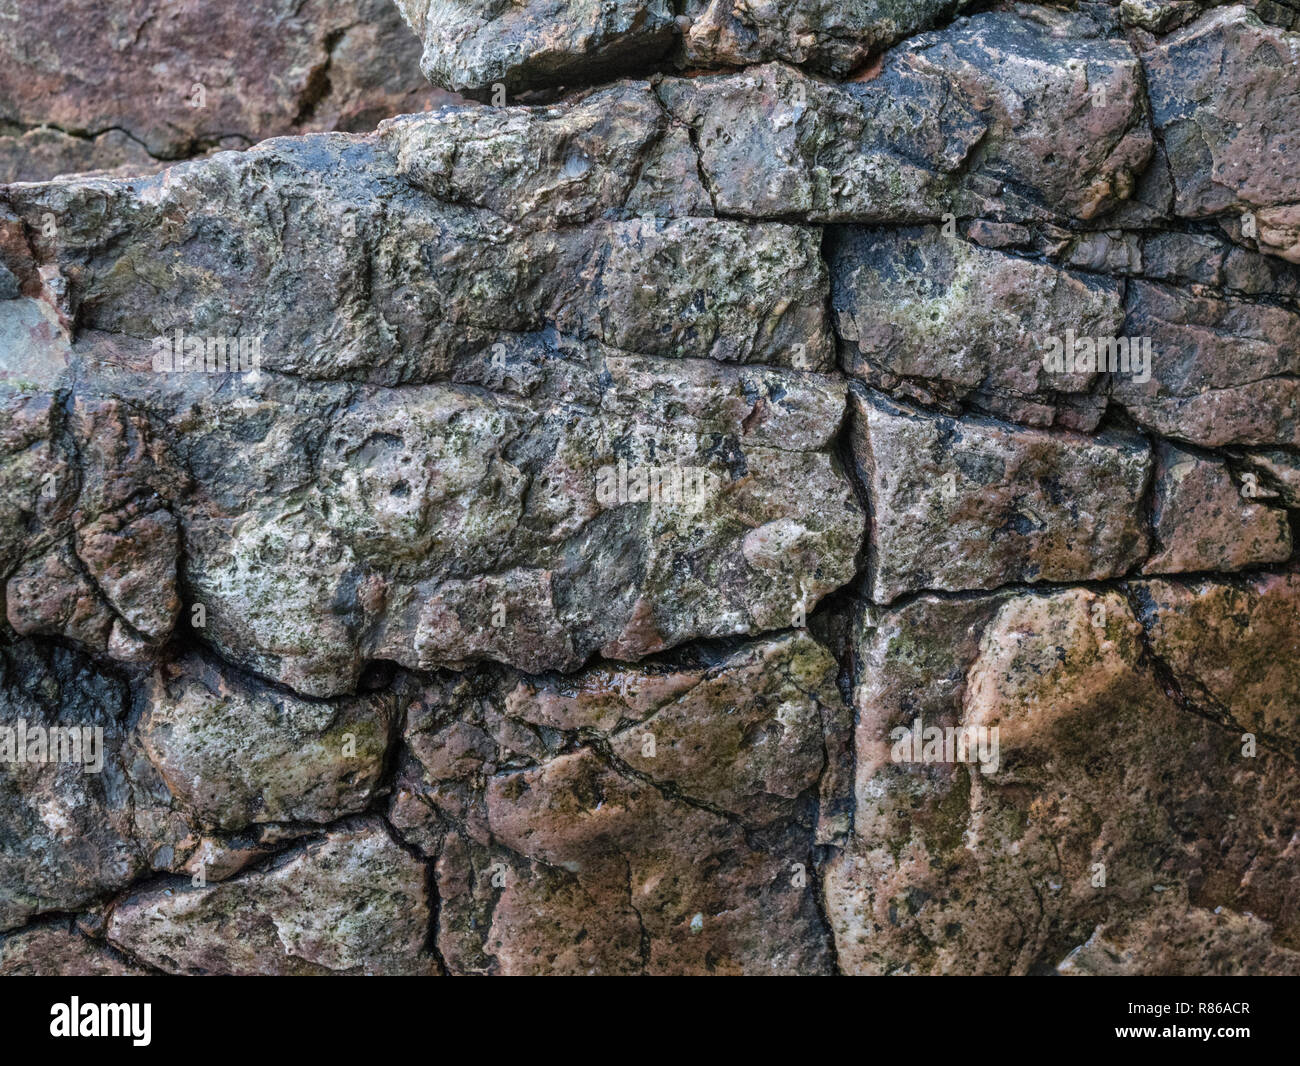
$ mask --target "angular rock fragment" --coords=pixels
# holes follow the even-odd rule
[[[689,66],[743,66],[775,58],[833,78],[846,78],[874,53],[908,35],[948,19],[968,4],[968,0],[854,0],[792,4],[743,0],[688,0],[684,11],[690,22],[681,42]]]
[[[854,392],[853,453],[872,502],[870,578],[873,600],[884,604],[909,591],[991,589],[1007,583],[1099,579],[1126,574],[1147,556],[1147,538],[1141,503],[1151,464],[1149,449],[1143,440],[1107,434],[1097,437],[1022,428],[978,418],[955,419],[895,403],[877,392]]]
[[[966,100],[975,101],[989,131],[980,146],[979,173],[995,182],[1006,182],[1005,199],[1008,209],[1032,216],[1035,203],[1088,220],[1128,199],[1151,156],[1154,144],[1139,59],[1122,36],[1109,36],[1085,15],[1018,4],[1010,11],[975,16],[948,29],[909,41],[900,51],[915,71],[939,75]]]
[[[815,221],[937,221],[951,208],[963,165],[988,126],[964,98],[952,98],[941,74],[917,72],[903,60],[887,65],[881,77],[864,84],[827,84],[781,64],[768,64],[741,74],[663,80],[657,90],[675,121],[689,128],[698,152],[700,173],[720,214],[758,219],[800,217]]]
[[[1294,164],[1295,143],[1300,134],[1300,119],[1290,102],[1300,90],[1300,36],[1266,25],[1240,5],[1213,11],[1163,40],[1143,55],[1154,121],[1167,149],[1176,190],[1176,213],[1185,218],[1205,218],[1226,214],[1239,217],[1236,229],[1261,250],[1300,263],[1300,174]]]
[[[1152,352],[1150,380],[1141,382],[1136,375],[1117,375],[1112,382],[1112,399],[1124,405],[1137,422],[1159,434],[1206,447],[1230,445],[1295,445],[1300,442],[1300,313],[1269,304],[1197,295],[1193,291],[1136,280],[1127,287],[1125,333],[1131,341],[1149,338]]]
[[[1186,907],[1185,903],[1162,907],[1139,917],[1099,926],[1087,940],[1072,950],[1057,967],[1057,973],[1066,976],[1227,976],[1248,975],[1275,976],[1300,974],[1300,952],[1274,943],[1272,927],[1254,916]]]
[[[437,857],[441,952],[453,972],[532,973],[821,973],[828,965],[823,929],[816,916],[811,858],[813,797],[831,800],[844,767],[837,752],[847,737],[833,658],[809,636],[798,634],[748,645],[717,659],[625,669],[601,667],[570,677],[474,676],[426,690],[413,702],[406,737],[410,753],[399,776],[391,819],[406,838]],[[833,812],[824,809],[821,832],[834,830]]]
[[[489,658],[530,670],[573,669],[594,651],[631,661],[691,639],[783,627],[852,577],[864,521],[852,487],[829,452],[843,413],[843,388],[814,375],[607,356],[594,359],[581,347],[564,357],[540,352],[546,384],[528,401],[446,386],[348,392],[350,412],[329,425],[309,408],[271,393],[246,411],[249,440],[256,441],[255,425],[297,422],[322,441],[316,468],[291,475],[298,505],[286,510],[282,494],[242,498],[230,519],[195,510],[187,554],[187,582],[208,613],[202,636],[236,660],[316,697],[351,690],[366,658],[390,659],[422,670]],[[224,496],[232,469],[256,485],[276,482],[280,473],[276,451],[251,445],[198,480]]]
[[[1170,232],[1150,236],[1141,240],[1141,274],[1146,278],[1178,285],[1201,285],[1221,290],[1227,295],[1246,296],[1275,295],[1293,300],[1300,296],[1300,269],[1276,257],[1243,249],[1213,235]]]
[[[679,6],[656,0],[623,0],[602,4],[531,0],[507,6],[471,0],[449,4],[425,0],[396,0],[404,16],[424,45],[421,67],[433,82],[449,89],[471,91],[483,96],[499,88],[509,94],[585,84],[631,72],[643,74],[665,67],[728,68],[779,60],[834,78],[845,78],[873,54],[910,34],[947,20],[969,0],[851,0],[839,3],[754,3],[741,0],[690,0]]]
[[[0,493],[11,503],[10,517],[0,534],[0,572],[5,575],[5,611],[8,624],[20,636],[62,636],[126,662],[152,656],[171,634],[181,608],[175,569],[180,552],[178,522],[169,509],[172,496],[185,488],[186,480],[165,448],[154,436],[147,419],[116,398],[79,396],[64,409],[50,395],[13,390],[6,395],[0,414],[4,426],[0,457]]]
[[[334,703],[316,702],[254,686],[191,655],[156,669],[144,689],[142,714],[134,724],[134,738],[167,785],[171,800],[199,824],[228,832],[262,822],[328,822],[366,808],[384,765],[390,729],[396,716],[396,697],[391,693],[367,695]]]
[[[622,135],[589,130],[600,109],[555,124],[450,122],[445,112],[400,123],[376,138],[314,137],[269,142],[248,152],[199,161],[131,185],[95,180],[11,188],[13,206],[38,236],[46,214],[58,220],[53,237],[36,237],[35,254],[47,271],[78,278],[63,311],[78,320],[101,362],[186,373],[223,367],[228,342],[256,344],[259,369],[324,380],[353,379],[393,384],[434,380],[461,363],[488,355],[511,334],[557,326],[580,337],[649,354],[821,368],[833,360],[824,302],[828,283],[817,230],[775,223],[758,228],[722,219],[601,218],[631,193],[634,162],[651,150],[652,125]],[[448,133],[469,141],[486,138],[485,156],[497,152],[521,199],[511,208],[445,163]],[[647,97],[645,88],[616,94],[600,107],[638,112]],[[498,207],[515,213],[520,229],[502,233]],[[270,216],[252,203],[273,198]],[[547,192],[557,181],[572,200]]]
[[[135,843],[131,792],[126,766],[123,718],[128,697],[126,683],[67,649],[20,644],[0,647],[0,929],[10,929],[43,912],[74,910],[118,889],[147,869],[147,860]]]
[[[1226,572],[1254,565],[1286,561],[1292,552],[1291,528],[1285,511],[1249,499],[1236,483],[1223,462],[1204,458],[1169,444],[1161,444],[1157,450],[1152,514],[1154,550],[1143,569],[1146,574],[1204,570]]]
[[[222,883],[195,888],[187,881],[172,881],[136,890],[114,905],[105,926],[107,940],[149,964],[174,974],[281,975],[371,974],[376,975],[424,975],[438,973],[437,962],[423,950],[429,929],[430,904],[423,866],[392,841],[379,821],[363,818],[289,852],[272,864]]]
[[[486,0],[457,0],[451,4],[436,0],[396,0],[398,8],[425,47],[420,65],[429,79],[445,88],[456,90],[490,90],[497,84],[510,93],[591,82],[625,73],[630,68],[641,74],[666,59],[680,35],[668,0],[617,0],[613,2],[534,0],[504,5]]]
[[[1060,214],[1090,220],[1130,198],[1154,148],[1137,58],[1125,40],[1105,37],[1087,17],[1022,5],[1011,11],[982,14],[910,40],[885,54],[879,71],[859,81],[829,85],[775,63],[740,74],[663,81],[658,90],[673,118],[692,129],[704,178],[719,212],[748,217],[886,223],[940,221],[948,213],[1047,219]]]
[[[99,943],[64,926],[43,925],[19,930],[0,937],[0,976],[147,976],[149,971]]]
[[[1119,284],[979,247],[929,227],[922,229],[850,229],[834,243],[831,255],[832,296],[845,371],[895,395],[910,395],[923,402],[970,403],[1021,422],[1047,426],[1059,419],[1072,428],[1092,430],[1101,416],[1105,400],[1086,395],[1097,374],[1068,367],[1061,373],[1050,373],[1046,364],[1049,338],[1071,330],[1078,335],[1097,338],[1122,336],[1123,316]],[[1056,411],[1056,394],[1069,394],[1074,410]]]

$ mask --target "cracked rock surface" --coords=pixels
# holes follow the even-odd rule
[[[6,0],[0,6],[5,32],[0,35],[0,181],[42,181],[64,173],[101,170],[146,174],[166,163],[214,150],[242,148],[272,136],[320,130],[367,130],[394,114],[420,110],[434,97],[419,72],[419,48],[389,0],[254,0],[215,9],[201,0],[47,0]]]
[[[67,4],[50,27],[24,20],[0,72],[0,335],[0,973],[313,975],[740,974],[1275,974],[1300,972],[1300,573],[1293,546],[1300,501],[1299,10],[1285,3],[962,4],[959,0],[588,2],[250,3],[214,21],[195,4]],[[158,105],[200,83],[205,107]]]

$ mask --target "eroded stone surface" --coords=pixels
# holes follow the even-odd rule
[[[1098,926],[1088,940],[1071,951],[1056,969],[1063,976],[1182,976],[1292,975],[1300,972],[1300,952],[1272,943],[1272,926],[1252,916],[1180,906],[1176,903],[1141,918]]]
[[[825,221],[900,222],[938,221],[950,211],[1047,219],[1059,214],[1088,220],[1129,199],[1154,149],[1138,60],[1123,38],[1108,38],[1085,16],[1023,5],[1011,11],[982,14],[910,40],[889,51],[868,74],[852,82],[829,85],[776,63],[741,74],[664,81],[658,90],[671,114],[694,129],[702,173],[720,211],[754,217],[789,217],[792,211]]]
[[[1159,972],[1245,972],[1261,966],[1284,966],[1295,932],[1294,779],[1287,759],[1265,751],[1245,757],[1239,736],[1173,705],[1145,655],[1141,627],[1120,593],[1076,589],[1044,594],[1006,594],[955,602],[926,596],[901,609],[869,611],[859,638],[856,841],[827,870],[827,905],[843,970],[858,973],[1028,973],[1052,968],[1080,945],[1097,944],[1097,926],[1195,921],[1203,911],[1223,908],[1227,925],[1254,915],[1254,946],[1226,963],[1215,941],[1197,944],[1188,929],[1181,944],[1149,962]],[[997,759],[988,762],[910,761],[898,744],[920,726],[999,728]],[[1159,933],[1147,932],[1138,941],[1158,948]]]
[[[1247,493],[1249,483],[1236,484],[1226,465],[1165,443],[1157,451],[1153,508],[1153,553],[1143,569],[1149,573],[1171,573],[1183,571],[1233,571],[1247,566],[1287,561],[1292,553],[1291,531],[1286,511],[1254,501]]]
[[[1125,332],[1130,338],[1151,338],[1151,380],[1142,382],[1132,375],[1117,375],[1112,384],[1112,395],[1141,424],[1159,434],[1207,447],[1231,445],[1296,445],[1300,440],[1300,390],[1295,373],[1300,365],[1300,314],[1284,307],[1206,295],[1164,285],[1135,280],[1128,287]]]
[[[85,0],[56,0],[24,14],[25,1],[7,3],[6,32],[0,45],[0,182],[45,180],[59,174],[98,170],[150,173],[160,164],[215,148],[240,148],[274,135],[329,129],[363,130],[396,113],[422,109],[431,96],[418,70],[419,48],[389,0],[346,0],[342,2],[255,0],[222,11],[219,19],[199,0],[133,0],[108,7]]]
[[[1183,697],[1193,706],[1248,731],[1294,743],[1300,736],[1300,687],[1297,683],[1300,641],[1300,578],[1295,573],[1260,575],[1233,585],[1207,580],[1193,582],[1155,581],[1138,583],[1135,588],[1153,650],[1170,669]]]
[[[1289,102],[1300,89],[1300,36],[1264,24],[1240,6],[1213,11],[1164,40],[1143,56],[1154,120],[1168,150],[1176,191],[1176,208],[1180,215],[1193,218],[1250,213],[1253,231],[1247,234],[1263,250],[1300,263],[1300,180],[1293,162],[1300,121]]]
[[[198,888],[179,881],[131,893],[115,905],[106,923],[106,939],[130,950],[136,957],[173,974],[314,975],[343,974],[411,975],[437,973],[437,963],[423,951],[428,933],[430,907],[424,867],[394,843],[378,821],[364,820],[341,827],[280,857],[275,863],[221,884]]]
[[[810,637],[801,634],[752,645],[712,662],[637,669],[599,668],[570,677],[537,679],[481,676],[424,692],[412,705],[406,736],[411,755],[401,771],[392,817],[402,833],[437,859],[442,928],[438,944],[453,973],[816,973],[828,969],[828,949],[813,897],[812,835],[836,832],[830,818],[815,826],[812,799],[836,780],[827,755],[846,739],[834,659]]]
[[[740,0],[689,0],[680,6],[657,0],[620,0],[614,3],[558,3],[542,0],[506,5],[474,0],[446,4],[435,0],[396,0],[405,18],[425,46],[421,67],[434,83],[454,90],[520,92],[586,84],[632,71],[640,74],[673,67],[728,68],[779,60],[828,76],[844,78],[887,45],[948,19],[967,4],[967,0],[854,0],[844,3],[811,2],[794,4]]]
[[[248,684],[193,655],[155,670],[143,691],[143,709],[134,729],[143,752],[167,784],[172,800],[200,824],[228,832],[264,822],[326,822],[366,808],[381,773],[398,702],[393,694],[367,695],[334,703],[311,701]]]
[[[1290,7],[1264,0],[1250,13],[1191,0],[1053,8],[1015,3],[962,18],[953,3],[405,4],[420,39],[387,48],[396,11],[366,1],[323,11],[252,5],[192,54],[219,53],[250,25],[275,26],[240,69],[273,71],[250,96],[224,80],[207,103],[237,133],[250,107],[266,132],[370,128],[422,41],[429,74],[478,96],[386,122],[374,133],[293,136],[127,180],[98,176],[0,188],[0,722],[102,727],[102,768],[0,760],[0,970],[23,972],[596,974],[1013,973],[1283,973],[1296,969],[1297,594],[1290,536],[1297,510],[1296,364],[1300,266],[1288,260]],[[155,166],[137,153],[207,151],[206,128],[113,94],[144,74],[102,78],[121,129],[9,130],[52,166]],[[194,18],[186,3],[140,28],[123,55],[153,54]],[[85,41],[106,17],[118,31],[145,8],[130,4],[52,35]],[[1138,366],[1085,365],[1124,340],[1152,358]],[[36,79],[36,101],[65,81],[64,55]]]
[[[880,393],[854,391],[853,452],[872,501],[870,578],[873,599],[884,604],[904,593],[927,589],[991,589],[1007,583],[1098,579],[1124,575],[1146,557],[1147,536],[1140,504],[1151,466],[1149,449],[1140,438],[1096,437],[1021,428],[985,419],[957,419],[894,403]]]
[[[65,927],[37,926],[0,937],[0,976],[56,976],[73,974],[81,976],[145,976],[149,971],[87,937]]]
[[[123,680],[62,648],[0,647],[0,929],[13,928],[43,911],[71,911],[123,886],[148,867],[134,839],[130,787],[125,765],[123,716],[128,696]],[[58,757],[50,760],[50,729],[70,730],[57,745]]]
[[[1122,336],[1123,318],[1119,285],[1114,281],[1063,271],[1042,263],[985,249],[944,233],[938,226],[921,229],[849,229],[835,246],[831,261],[837,333],[842,340],[844,370],[877,388],[925,402],[953,404],[964,401],[1029,424],[1050,425],[1058,421],[1070,428],[1092,430],[1104,411],[1105,399],[1088,395],[1097,373],[1066,368],[1064,372],[1050,372],[1044,361],[1050,337],[1064,338],[1067,328],[1082,337]],[[1060,393],[1065,410],[1056,410]]]

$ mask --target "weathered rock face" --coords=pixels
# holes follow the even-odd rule
[[[0,39],[0,182],[45,180],[59,174],[98,170],[150,173],[162,163],[215,149],[241,148],[271,136],[327,129],[363,130],[394,114],[422,109],[431,96],[418,71],[419,50],[389,0],[305,1],[251,0],[219,12],[196,0],[133,0],[106,5],[90,0],[59,0],[37,4],[24,0],[8,0],[0,9],[7,30]]]
[[[1212,12],[1168,37],[1144,56],[1154,120],[1168,151],[1177,215],[1189,218],[1224,216],[1262,249],[1300,263],[1300,176],[1292,166],[1252,166],[1251,159],[1293,159],[1295,139],[1300,133],[1300,118],[1287,101],[1300,89],[1300,44],[1295,35],[1263,23],[1239,6]]]
[[[1137,58],[1123,37],[1107,37],[1090,19],[1037,7],[1020,13],[989,13],[913,39],[886,53],[861,80],[828,85],[781,64],[766,65],[742,74],[662,81],[659,93],[672,114],[693,129],[703,176],[720,211],[762,217],[802,216],[827,221],[911,222],[937,220],[949,213],[1035,219],[1095,217],[1133,195],[1137,176],[1152,155],[1153,143]],[[736,137],[737,128],[754,130],[751,136]]]
[[[1300,320],[1293,307],[1284,308],[1136,281],[1128,287],[1126,331],[1130,337],[1150,338],[1153,352],[1151,379],[1141,383],[1134,375],[1115,379],[1112,394],[1142,426],[1160,434],[1207,447],[1284,444],[1293,448],[1300,443],[1300,388],[1295,377],[1300,364]]]
[[[837,78],[845,78],[878,50],[950,16],[967,5],[967,0],[851,0],[842,4],[817,0],[796,4],[743,0],[692,0],[672,5],[665,0],[563,3],[541,0],[506,5],[489,0],[395,0],[409,24],[424,42],[422,68],[434,83],[455,90],[520,92],[581,84],[626,73],[629,67],[639,73],[674,67],[723,68],[780,60]]]
[[[118,952],[74,931],[54,926],[35,926],[30,929],[0,937],[0,973],[11,976],[54,976],[70,974],[93,976],[144,976],[150,973],[148,969],[133,963]]]
[[[429,924],[429,900],[423,865],[392,841],[381,824],[370,820],[343,824],[320,839],[295,848],[271,865],[224,883],[197,888],[188,885],[145,887],[116,902],[106,919],[107,940],[131,950],[149,964],[180,973],[251,975],[308,975],[353,974],[398,975],[437,974],[437,961],[424,950]]]
[[[1092,393],[1098,374],[1068,367],[1056,374],[1043,363],[1049,339],[1070,330],[1087,337],[1122,336],[1124,316],[1118,282],[987,249],[929,227],[915,230],[848,229],[831,256],[836,330],[843,343],[844,369],[881,390],[952,408],[968,404],[1033,425],[1059,424],[1092,431],[1105,410],[1105,396]]]
[[[869,609],[859,631],[857,796],[853,843],[829,865],[825,890],[841,966],[855,973],[1030,973],[1053,968],[1079,973],[1118,927],[1143,946],[1126,945],[1142,972],[1270,972],[1295,966],[1294,774],[1286,754],[1244,743],[1239,729],[1210,724],[1169,698],[1162,683],[1163,651],[1146,637],[1121,589],[1003,594],[958,602],[923,596],[902,609]],[[944,757],[942,732],[996,729],[996,744],[971,745],[961,761]],[[1204,926],[1206,910],[1222,914],[1223,934],[1207,941],[1182,916]],[[1239,658],[1223,670],[1234,686],[1251,684],[1248,664]],[[1153,609],[1149,625],[1168,624],[1172,605]],[[1219,940],[1242,938],[1225,964]]]
[[[559,679],[477,674],[419,693],[407,719],[407,759],[399,774],[391,818],[404,837],[436,858],[437,884],[442,903],[439,947],[452,973],[663,973],[792,974],[830,971],[829,941],[818,913],[813,846],[836,832],[829,803],[817,823],[818,799],[833,789],[841,760],[830,761],[831,745],[843,749],[847,736],[833,658],[815,639],[800,634],[745,646],[714,661],[641,669],[599,668]]]
[[[1140,502],[1151,468],[1149,451],[1142,439],[1108,435],[1093,437],[1016,427],[983,419],[955,419],[894,403],[879,393],[854,393],[852,447],[873,507],[870,579],[873,599],[888,603],[903,593],[931,589],[961,591],[1019,582],[1089,580],[1122,576],[1146,555],[1147,542]]]
[[[1291,529],[1285,510],[1252,500],[1249,483],[1235,484],[1225,462],[1202,458],[1166,442],[1159,448],[1152,518],[1157,549],[1145,566],[1146,572],[1231,571],[1249,566],[1287,561],[1292,553]]]
[[[1300,157],[1287,100],[1300,42],[1292,9],[1135,1],[1068,10],[1016,3],[966,16],[959,0],[553,4],[366,0],[333,6],[253,3],[201,36],[196,6],[80,11],[43,36],[23,19],[18,71],[0,73],[1,177],[128,165],[135,177],[77,174],[0,190],[0,973],[349,974],[1295,973],[1300,969],[1295,762],[1300,753],[1300,583],[1292,543],[1300,496],[1300,271],[1292,226]],[[419,53],[430,79],[473,97],[379,123],[430,98],[408,80]],[[208,110],[166,103],[201,82]],[[245,148],[153,169],[235,140]]]

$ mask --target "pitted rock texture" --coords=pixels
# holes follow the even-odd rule
[[[199,34],[198,5],[128,6],[21,31],[22,67],[0,74],[0,178],[110,169],[0,188],[0,973],[353,975],[698,974],[1281,974],[1299,970],[1300,575],[1293,548],[1300,498],[1300,279],[1295,96],[1300,16],[1289,3],[962,4],[959,0],[554,4],[369,0],[330,7],[255,2]],[[157,98],[203,83],[207,107],[170,111]],[[444,92],[408,80],[414,60]]]
[[[237,149],[277,135],[329,129],[364,130],[395,114],[418,110],[436,98],[419,74],[419,50],[389,0],[251,0],[217,10],[201,0],[123,0],[107,5],[94,0],[4,0],[0,13],[6,31],[0,35],[0,182],[46,180],[60,174],[100,170],[147,174],[166,162],[218,149]]]

